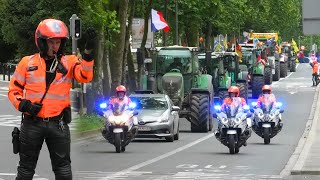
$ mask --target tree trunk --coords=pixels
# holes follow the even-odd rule
[[[129,5],[129,10],[128,27],[126,36],[126,40],[127,46],[126,44],[127,50],[127,55],[126,60],[127,58],[128,73],[128,77],[127,82],[128,80],[129,90],[130,92],[134,92],[136,89],[136,75],[134,69],[133,56],[132,58],[131,50],[130,46],[129,39],[132,29],[132,23],[134,14],[135,2],[134,0],[130,0]]]
[[[212,23],[208,22],[210,23],[207,23],[207,27],[205,37],[206,35],[205,42],[205,47],[207,51],[210,51],[212,49],[211,44],[211,40],[212,34],[211,36],[212,32]]]
[[[191,25],[186,27],[185,31],[186,35],[187,42],[187,46],[191,47],[195,47],[198,46],[198,32],[199,34],[198,30],[199,28],[197,24],[199,22],[194,21],[190,21]]]
[[[150,17],[152,5],[152,0],[149,0],[148,5],[145,12],[144,25],[144,32],[140,48],[141,48],[143,60],[144,60],[146,52],[145,51],[145,47],[147,39],[148,29],[149,24],[148,21]],[[142,63],[143,64],[138,64],[138,85],[139,89],[142,89],[141,82],[141,78],[144,72],[144,64]]]
[[[126,24],[127,16],[128,0],[120,0],[119,4],[118,5],[119,8],[117,8],[118,20],[120,24],[120,33],[113,33],[112,38],[113,41],[114,39],[115,45],[112,49],[109,63],[112,76],[112,81],[111,85],[112,91],[113,93],[115,90],[116,86],[120,85],[122,78],[122,67],[124,48],[125,44]]]

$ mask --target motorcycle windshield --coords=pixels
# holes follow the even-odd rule
[[[273,107],[274,102],[275,98],[273,94],[265,94],[264,97],[264,102],[262,102],[261,109],[262,109],[264,113],[270,113]]]
[[[126,108],[126,104],[124,103],[114,103],[112,107],[112,111],[114,116],[119,116],[124,112]]]
[[[228,118],[235,118],[239,110],[241,105],[239,104],[241,103],[233,103],[235,102],[231,103],[231,104],[226,106],[225,109],[226,113]]]

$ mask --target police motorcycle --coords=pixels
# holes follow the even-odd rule
[[[248,104],[242,107],[239,102],[238,104],[227,105],[223,112],[220,105],[214,105],[215,112],[212,116],[218,120],[218,127],[219,131],[215,134],[217,141],[218,139],[221,143],[229,148],[229,153],[232,154],[238,153],[241,146],[247,146],[246,140],[251,136],[251,129],[249,123],[248,124],[249,119],[252,115],[249,110],[250,110]]]
[[[104,127],[102,129],[102,135],[109,143],[114,145],[117,153],[124,152],[126,147],[135,137],[137,133],[137,119],[136,115],[139,115],[135,110],[136,105],[133,101],[128,105],[121,103],[114,103],[109,110],[107,103],[100,103],[100,109],[102,110],[100,114],[104,117],[105,123]]]
[[[277,135],[281,130],[283,125],[281,121],[281,113],[285,112],[284,111],[281,107],[282,107],[282,103],[280,102],[276,102],[275,104],[268,99],[272,98],[272,94],[265,94],[264,96],[265,98],[265,102],[267,103],[261,103],[261,107],[257,107],[257,102],[252,102],[253,109],[251,109],[251,112],[253,112],[253,123],[252,128],[255,133],[259,136],[264,139],[264,144],[270,144],[270,139]]]

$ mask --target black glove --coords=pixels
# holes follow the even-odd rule
[[[29,100],[24,99],[22,100],[21,101],[19,105],[19,111],[22,112],[28,112],[30,115],[35,116],[38,114],[42,107],[42,104],[40,103],[33,103]]]
[[[97,35],[97,34],[94,28],[90,27],[89,27],[86,32],[86,40],[85,49],[90,50],[94,49],[95,47],[95,43]]]

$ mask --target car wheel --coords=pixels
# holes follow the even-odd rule
[[[178,125],[177,132],[174,136],[174,140],[179,140],[179,123]]]
[[[171,135],[169,137],[165,137],[166,141],[169,142],[173,142],[174,140],[174,131],[173,124],[171,130]]]

